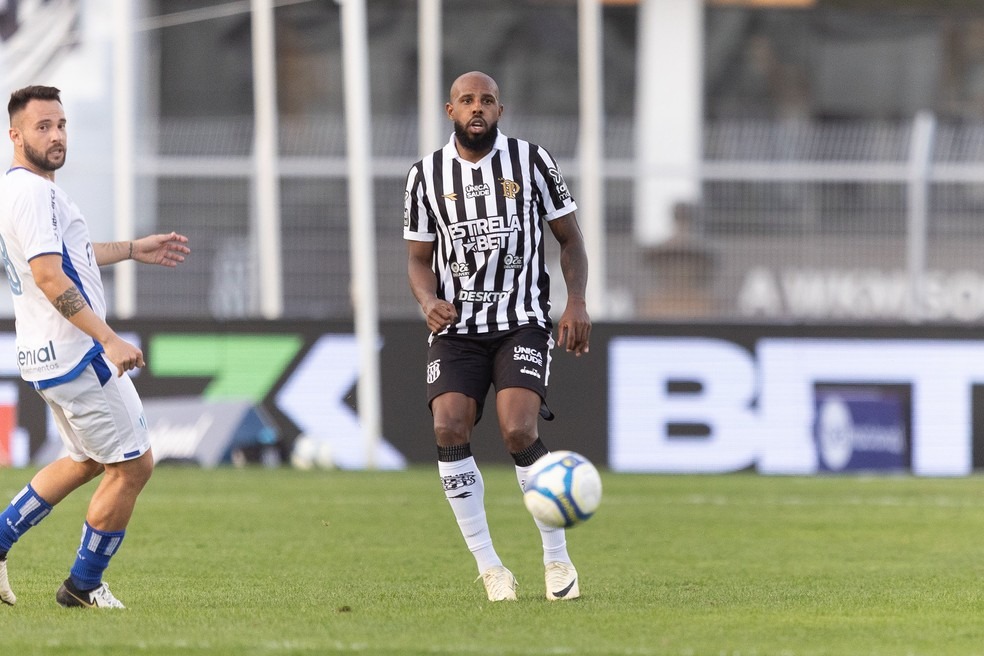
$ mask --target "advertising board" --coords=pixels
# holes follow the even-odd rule
[[[539,432],[549,449],[573,449],[616,471],[646,473],[717,473],[750,470],[766,474],[807,475],[862,471],[905,472],[928,476],[961,476],[984,465],[984,342],[970,327],[810,326],[662,324],[599,324],[594,327],[590,352],[579,359],[556,349],[552,354],[548,403],[558,418],[540,424]],[[297,435],[308,434],[327,440],[340,468],[400,468],[413,463],[434,463],[436,452],[425,390],[427,335],[421,321],[384,322],[380,328],[382,435],[375,445],[363,436],[357,413],[358,348],[350,325],[315,322],[119,322],[119,329],[141,344],[149,364],[133,378],[147,404],[161,409],[166,399],[197,397],[209,403],[242,401],[259,410],[285,453]],[[17,384],[17,430],[30,435],[33,453],[52,432],[42,403],[30,387],[18,382],[14,361],[12,322],[0,322],[0,383]],[[494,413],[488,410],[473,434],[473,451],[480,462],[511,463],[498,432]]]

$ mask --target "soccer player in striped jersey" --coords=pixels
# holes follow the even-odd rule
[[[498,122],[503,112],[496,81],[482,72],[467,72],[454,81],[445,110],[455,129],[447,145],[412,165],[405,192],[404,237],[408,245],[409,284],[431,331],[426,376],[438,454],[438,465],[445,492],[491,601],[516,599],[516,580],[495,552],[485,514],[483,479],[469,447],[473,426],[481,419],[487,391],[494,385],[499,428],[506,447],[514,460],[521,490],[531,465],[548,451],[538,435],[538,417],[554,418],[545,402],[553,341],[578,356],[588,352],[591,323],[586,308],[587,255],[575,214],[575,203],[554,158],[542,147],[499,133]],[[547,599],[571,600],[580,594],[577,572],[568,553],[565,531],[537,523],[542,539]],[[545,258],[545,225],[559,243],[561,268],[567,288],[567,304],[555,329],[550,314],[550,281]]]
[[[185,259],[187,238],[176,233],[153,235],[131,241],[92,243],[81,211],[54,182],[55,172],[65,164],[67,149],[66,120],[58,88],[33,85],[11,93],[8,109],[14,153],[13,164],[0,178],[0,256],[12,291],[16,326],[16,351],[21,376],[37,390],[49,407],[68,454],[43,467],[0,514],[0,601],[13,606],[16,600],[7,573],[7,552],[28,531],[44,519],[61,500],[89,481],[103,475],[89,503],[74,564],[55,597],[65,607],[123,608],[101,577],[121,544],[137,498],[152,473],[154,461],[142,405],[131,380],[124,372],[145,365],[143,351],[123,340],[106,322],[106,303],[98,266],[127,260],[173,267]]]

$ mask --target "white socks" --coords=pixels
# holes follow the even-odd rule
[[[491,567],[503,565],[501,560],[494,549],[484,507],[484,483],[474,457],[470,457],[452,462],[438,461],[438,467],[446,495],[467,546],[474,556],[480,575]],[[548,526],[534,519],[541,536],[544,564],[551,562],[572,563],[567,550],[565,529]],[[515,466],[517,478],[522,491],[530,468]]]
[[[475,557],[480,575],[491,567],[501,566],[502,562],[493,547],[484,505],[484,483],[473,456],[452,462],[438,461],[439,472],[444,486],[446,496],[453,511],[466,544]]]
[[[540,532],[543,549],[543,563],[556,562],[572,563],[567,550],[565,529],[552,527],[535,519],[533,520]],[[531,467],[524,467],[516,466],[516,473],[521,491],[525,491],[525,484]]]

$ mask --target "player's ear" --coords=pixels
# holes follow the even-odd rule
[[[447,116],[449,119],[453,120],[453,105],[449,102],[450,103],[446,103],[445,107]]]

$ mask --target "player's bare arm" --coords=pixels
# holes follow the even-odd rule
[[[557,344],[578,356],[588,352],[591,327],[591,321],[586,309],[586,301],[585,297],[588,271],[588,262],[582,234],[576,219],[575,213],[572,212],[548,223],[561,248],[560,262],[568,293],[567,305],[557,326]]]
[[[111,327],[92,310],[76,286],[62,270],[62,259],[60,255],[51,254],[37,257],[31,260],[32,275],[38,286],[59,312],[70,322],[102,345],[108,359],[115,364],[121,376],[124,371],[145,366],[144,356],[141,350],[119,337]]]
[[[412,292],[423,312],[429,329],[434,333],[438,333],[454,323],[457,319],[457,311],[451,303],[437,297],[436,293],[437,285],[437,278],[431,267],[434,248],[433,242],[424,242],[408,241],[408,275]]]
[[[56,308],[66,319],[70,319],[87,305],[85,300],[81,293],[75,285],[74,284],[52,301]]]
[[[113,264],[130,259],[145,264],[154,264],[169,267],[175,267],[184,261],[186,257],[191,251],[187,244],[189,239],[185,236],[173,231],[169,233],[149,235],[139,239],[127,241],[105,242],[92,243],[96,263],[101,266]]]

